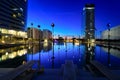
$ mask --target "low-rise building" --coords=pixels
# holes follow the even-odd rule
[[[47,29],[43,29],[43,40],[47,39],[48,40],[52,39],[52,32],[51,31]]]
[[[120,25],[116,26],[110,29],[110,31],[108,30],[103,31],[102,34],[102,39],[107,39],[110,38],[108,39],[115,40],[119,40],[120,38],[120,34],[119,33],[120,29]],[[108,36],[109,36],[110,37],[108,37]]]
[[[42,31],[36,28],[34,28],[30,27],[29,29],[28,27],[27,34],[29,39],[36,40],[40,40],[38,39],[42,40]]]

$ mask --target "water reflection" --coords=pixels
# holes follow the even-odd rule
[[[46,68],[60,68],[62,63],[63,65],[67,59],[72,60],[80,68],[84,67],[87,64],[89,64],[90,60],[96,60],[102,63],[103,65],[114,68],[115,67],[120,68],[120,51],[117,49],[110,48],[109,52],[111,53],[109,55],[108,52],[108,48],[104,47],[97,46],[94,44],[82,44],[77,42],[73,43],[71,43],[65,42],[67,43],[61,42],[63,43],[59,42],[61,43],[54,43],[54,47],[53,49],[52,43],[41,43],[40,46],[40,48],[38,44],[35,44],[26,46],[22,46],[11,48],[5,49],[1,49],[0,52],[0,66],[4,64],[6,65],[10,65],[9,64],[2,62],[4,61],[8,62],[11,58],[11,61],[8,63],[16,63],[13,65],[17,65],[17,63],[22,63],[23,60],[29,61],[32,60],[36,60],[40,62],[40,65],[42,65]],[[16,57],[20,57],[19,59]]]
[[[33,54],[32,53],[34,54],[39,52],[40,54],[42,50],[44,52],[50,52],[48,51],[52,50],[52,43],[48,43],[44,42],[46,43],[42,43],[39,45],[29,45],[28,52],[29,53]]]
[[[52,58],[51,56],[52,64],[52,68],[54,68],[54,61],[55,57],[54,56],[54,42],[53,40],[52,47],[53,47],[52,50]]]
[[[21,56],[27,54],[27,47],[23,46],[18,46],[20,47],[16,47],[4,49],[0,49],[0,61],[3,61],[8,59],[12,59],[18,56]]]
[[[95,59],[95,51],[94,53],[95,46],[92,42],[92,44],[88,43],[90,44],[85,44],[85,54],[86,64],[90,64],[90,61]]]
[[[43,52],[47,52],[51,50],[52,48],[52,44],[50,43],[45,43],[47,42],[43,43]]]

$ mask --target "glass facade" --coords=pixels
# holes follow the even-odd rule
[[[85,20],[84,18],[85,23],[84,21],[85,25],[84,23],[85,29],[85,39],[89,39],[90,40],[95,38],[95,26],[94,22],[95,24],[94,20],[95,22],[94,17],[94,11],[95,7],[94,9],[94,4],[86,4],[84,8],[83,7],[84,15]]]
[[[10,30],[11,28],[11,30],[24,31],[26,26],[27,12],[27,1],[23,0],[0,0],[0,28],[2,28]]]
[[[14,42],[15,44],[15,42],[18,43],[17,41],[21,42],[17,39],[20,38],[18,39],[23,38],[27,38],[27,33],[25,31],[26,27],[27,15],[27,0],[0,0],[0,42],[1,44],[5,43],[3,44],[9,43],[9,44]]]

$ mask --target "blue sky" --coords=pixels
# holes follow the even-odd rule
[[[54,27],[55,33],[55,35],[75,35],[73,36],[79,35],[83,35],[83,33],[81,33],[82,27],[83,29],[82,23],[83,25],[83,18],[82,14],[83,8],[86,3],[91,3],[95,4],[95,20],[96,34],[99,34],[99,31],[102,31],[107,29],[106,24],[109,23],[111,24],[111,28],[112,27],[116,26],[120,24],[120,7],[119,5],[120,1],[118,0],[29,0],[28,3],[28,15],[27,26],[30,27],[31,21],[34,25],[34,27],[38,27],[36,26],[39,25],[41,26],[41,29],[47,29],[51,30],[51,23],[53,22],[55,25],[55,29]]]

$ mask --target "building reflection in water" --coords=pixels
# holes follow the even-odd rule
[[[67,46],[67,42],[65,42],[65,47],[66,59],[68,58],[67,55],[68,50],[66,49],[68,49]]]
[[[107,58],[108,62],[107,60],[108,64],[107,62],[108,67],[114,66],[112,64],[114,63],[111,64],[113,58],[111,57],[115,57],[119,59],[120,57],[120,50],[119,49],[109,48],[111,47],[105,48],[107,47],[102,47],[102,48],[106,53],[107,51],[108,56],[107,54],[108,57]]]
[[[111,67],[110,55],[110,42],[108,42],[108,67]]]
[[[85,44],[85,58],[86,64],[89,64],[91,60],[94,60],[95,54],[94,50],[95,48],[95,44],[93,43],[87,43],[89,44]]]
[[[52,44],[50,43],[42,43],[41,45],[40,43],[40,47],[39,49],[39,45],[33,45],[29,45],[28,52],[28,54],[34,54],[40,52],[41,54],[41,51],[46,52],[50,52],[48,51],[52,50]]]
[[[12,59],[18,56],[22,56],[26,54],[27,54],[27,48],[23,46],[20,46],[18,47],[9,48],[5,49],[1,49],[0,52],[1,56],[0,54],[0,61],[3,61],[8,59]]]
[[[0,49],[0,67],[3,68],[15,68],[22,64],[23,61],[26,61],[27,47],[25,46],[17,46],[19,47],[15,47],[4,49]]]
[[[52,44],[50,43],[44,43],[43,46],[43,52],[50,52],[48,51],[52,50]]]
[[[53,43],[52,48],[53,46],[52,51],[52,56],[51,58],[52,62],[52,68],[54,68],[54,58],[55,60],[54,53],[54,42],[53,41],[52,45]]]

